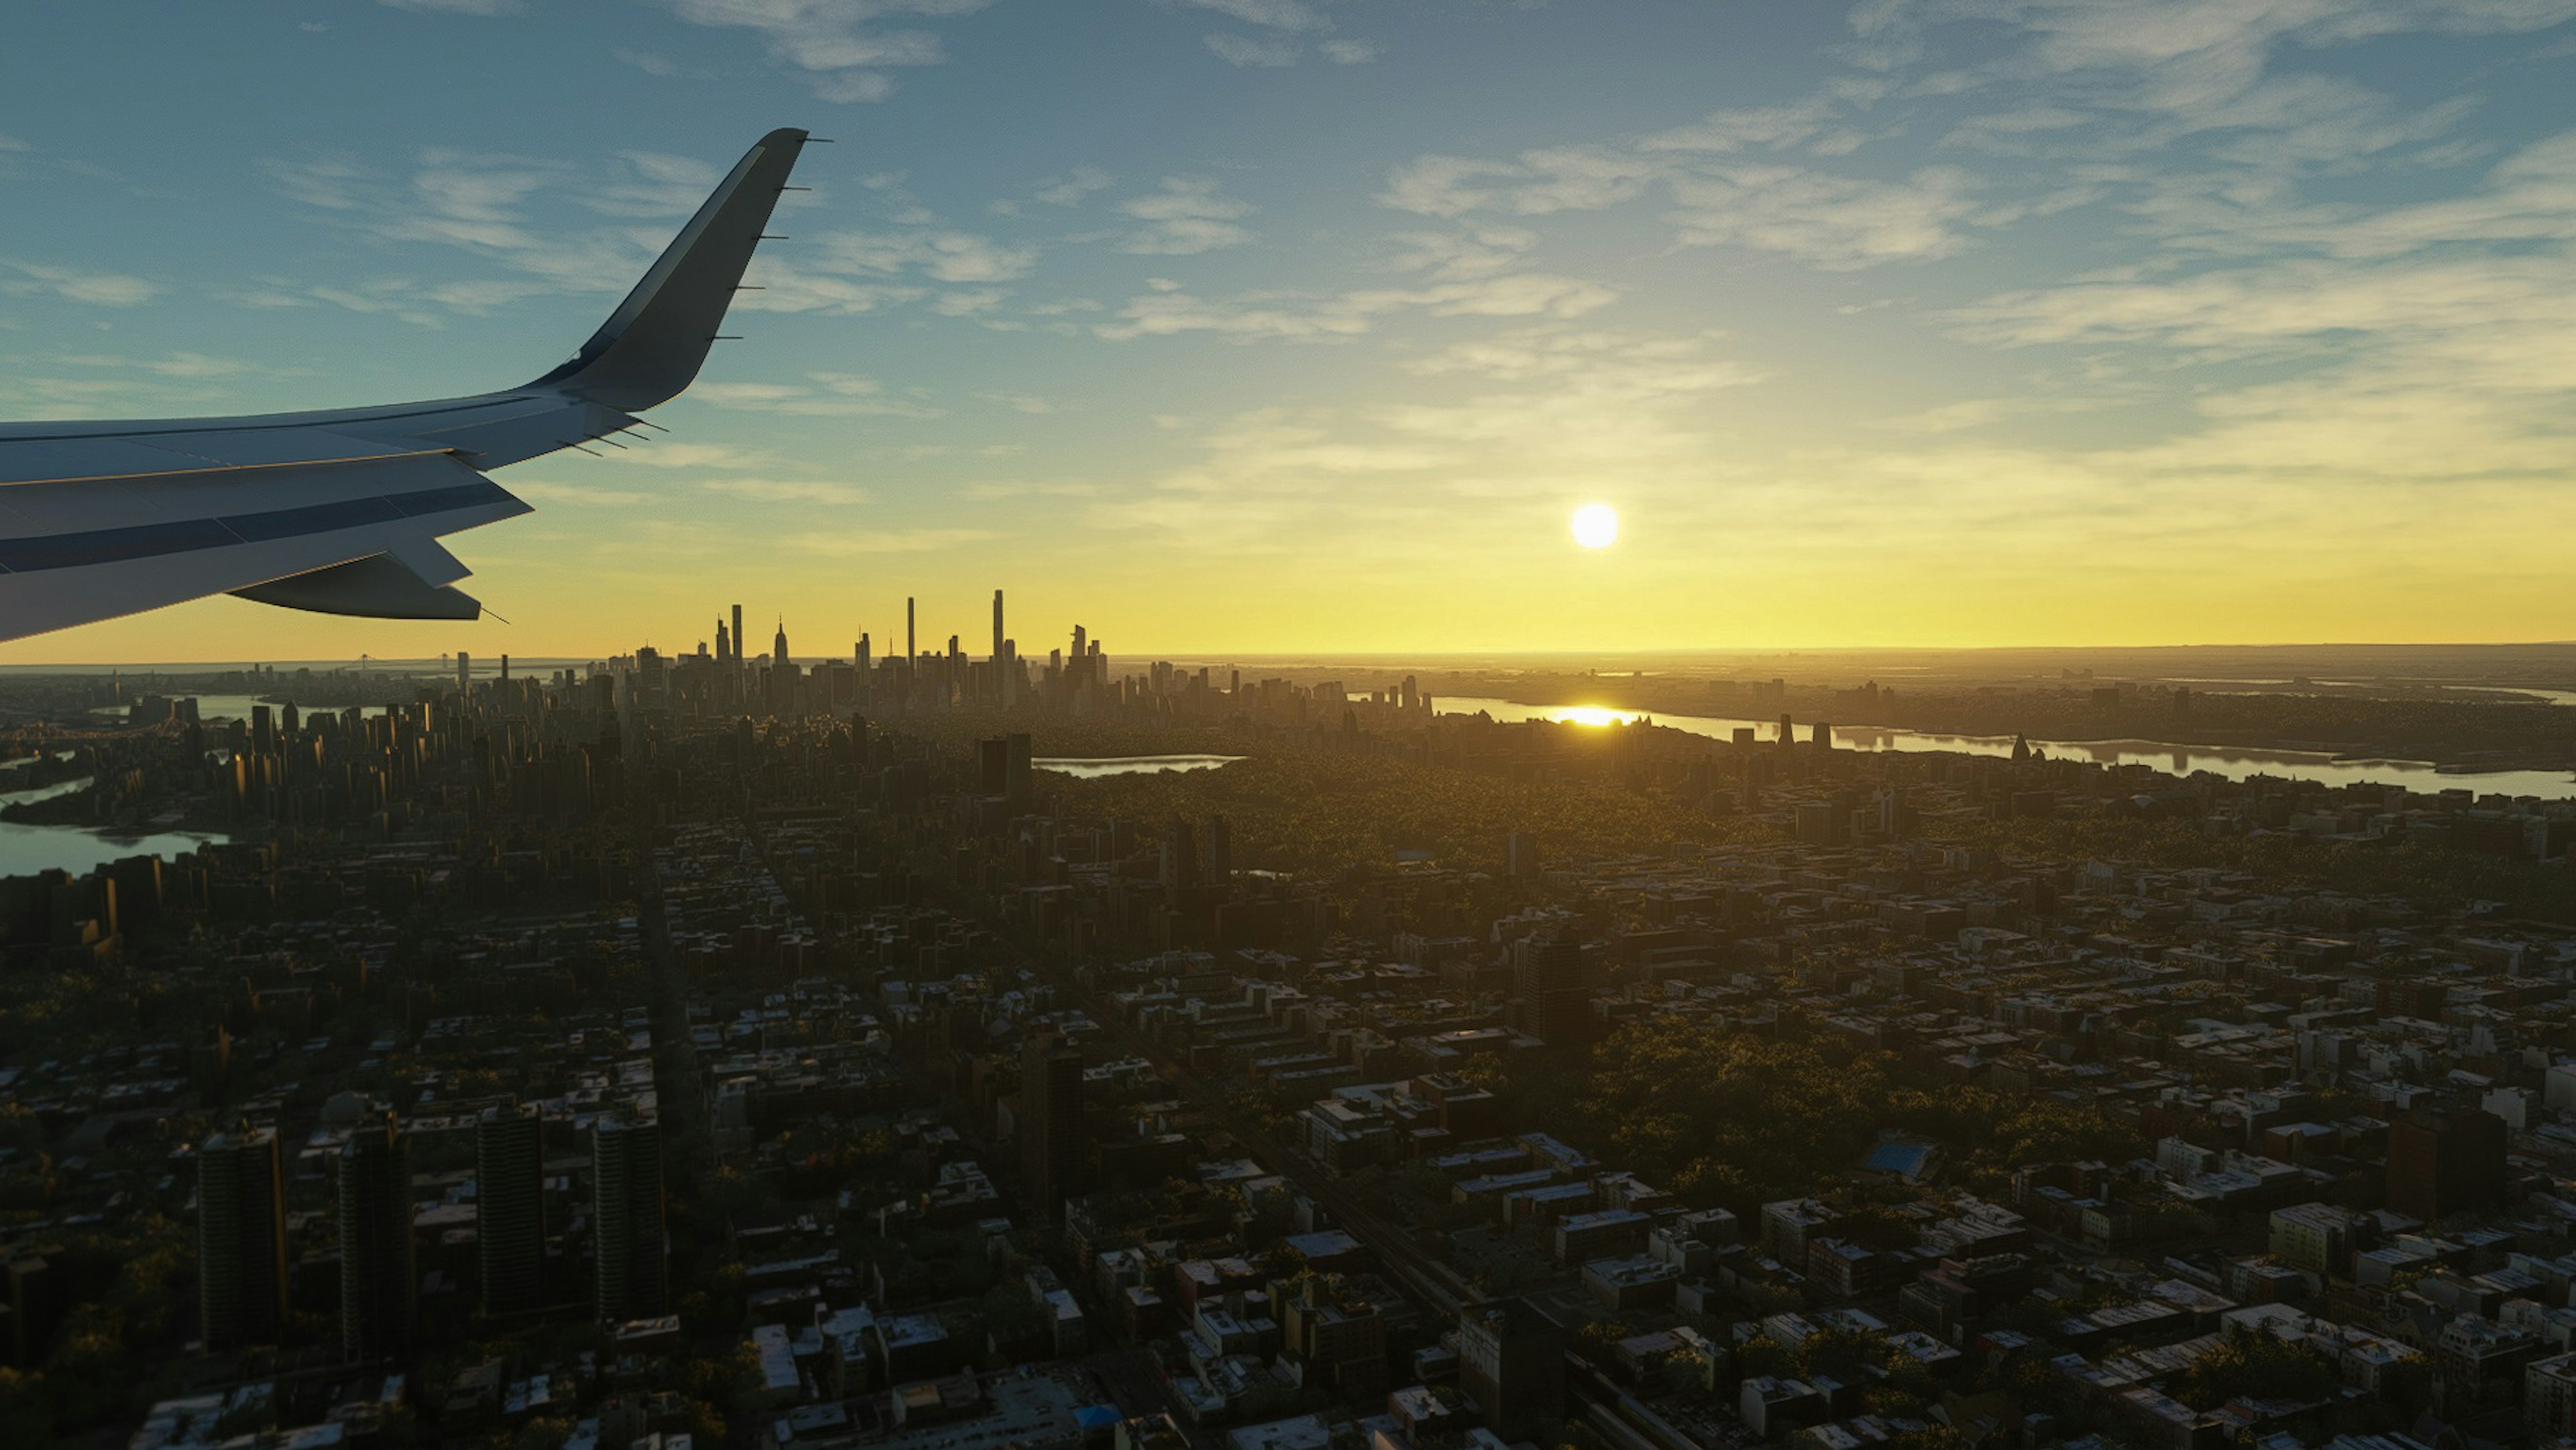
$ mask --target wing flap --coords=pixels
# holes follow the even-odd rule
[[[433,540],[439,536],[530,512],[528,505],[444,453],[370,461],[194,475],[145,488],[129,484],[28,485],[0,492],[9,504],[41,497],[53,527],[34,532],[0,518],[0,641],[138,612],[210,594],[234,592],[388,553],[422,590],[445,586],[466,571]],[[342,580],[341,598],[402,600],[400,585],[371,570],[364,589]],[[394,617],[462,618],[470,615],[405,613]],[[102,526],[60,528],[73,520]]]
[[[373,555],[278,580],[230,591],[238,597],[275,606],[336,615],[419,620],[472,620],[480,617],[480,602],[451,587],[432,583],[391,553]]]

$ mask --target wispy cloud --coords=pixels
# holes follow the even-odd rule
[[[835,417],[866,417],[871,416],[930,419],[942,416],[944,411],[930,404],[916,390],[891,391],[872,378],[832,372],[814,372],[798,383],[770,383],[703,381],[692,388],[689,396],[722,408],[796,415]]]
[[[0,293],[15,295],[50,295],[72,302],[118,308],[133,307],[149,301],[166,290],[158,283],[128,274],[0,257],[0,273],[15,273],[15,277],[0,275]]]
[[[701,487],[708,491],[732,497],[764,502],[784,502],[847,505],[865,502],[871,496],[865,488],[840,482],[759,477],[727,477],[702,481]]]
[[[1220,195],[1216,183],[1205,178],[1165,177],[1158,191],[1121,202],[1120,212],[1147,225],[1126,233],[1117,244],[1120,251],[1150,255],[1192,255],[1253,241],[1254,233],[1237,224],[1255,210],[1250,204]]]
[[[525,8],[521,0],[378,0],[379,4],[395,9],[420,12],[445,13],[491,17],[521,14]]]
[[[1294,32],[1319,31],[1330,28],[1330,21],[1318,7],[1304,0],[1174,0],[1185,7],[1216,12],[1245,23]]]
[[[1007,244],[980,234],[926,227],[894,232],[842,232],[821,239],[822,260],[814,265],[857,273],[887,276],[915,274],[935,281],[957,283],[987,283],[1017,280],[1028,275],[1038,259],[1038,248],[1027,244]]]
[[[669,58],[656,52],[623,46],[611,48],[611,57],[620,63],[656,77],[669,78],[679,74],[679,66]]]
[[[1042,181],[1034,194],[1037,199],[1052,205],[1065,206],[1078,205],[1086,196],[1112,186],[1114,179],[1109,173],[1095,166],[1078,166],[1065,176]]]
[[[1302,46],[1290,38],[1271,36],[1250,36],[1218,31],[1204,37],[1204,42],[1210,51],[1230,64],[1238,67],[1277,68],[1293,66],[1304,52]]]
[[[936,552],[999,538],[994,531],[976,528],[935,528],[888,529],[867,527],[844,533],[801,532],[791,540],[791,547],[806,553],[827,557],[853,557],[884,554]]]
[[[667,0],[673,13],[700,25],[749,29],[762,37],[773,60],[803,75],[818,98],[839,103],[880,101],[893,92],[892,69],[942,64],[946,58],[937,34],[918,29],[886,27],[883,22],[963,16],[983,9],[991,0]]]

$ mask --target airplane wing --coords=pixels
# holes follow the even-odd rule
[[[0,424],[0,642],[221,593],[292,608],[336,614],[413,619],[475,619],[482,606],[452,586],[470,572],[437,541],[442,536],[532,511],[485,473],[634,426],[638,414],[680,394],[699,372],[808,133],[786,128],[768,134],[743,157],[599,330],[563,365],[516,390],[382,407],[217,419]]]

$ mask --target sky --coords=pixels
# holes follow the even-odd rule
[[[691,651],[731,603],[811,657],[896,638],[913,595],[927,636],[983,648],[991,589],[1006,588],[1023,654],[1087,625],[1115,654],[2537,640],[2576,635],[2576,0],[607,0],[322,0],[194,6],[90,0],[16,12],[0,60],[0,419],[189,416],[409,401],[514,386],[559,362],[606,314],[743,148],[777,125],[816,134],[728,332],[657,443],[598,459],[567,452],[497,472],[537,513],[447,539],[494,617],[472,624],[336,620],[221,598],[0,646],[0,664]],[[1578,548],[1567,520],[1592,501],[1620,515],[1612,547]]]

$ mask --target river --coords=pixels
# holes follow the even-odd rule
[[[27,875],[51,869],[64,869],[77,876],[105,864],[134,855],[149,854],[166,858],[194,850],[202,844],[225,841],[225,836],[200,832],[159,832],[136,835],[110,835],[79,826],[34,824],[0,819],[0,877]],[[0,792],[0,807],[49,799],[86,790],[92,782],[86,777],[28,789]]]
[[[2312,781],[2333,786],[2361,784],[2397,785],[2422,793],[2464,788],[2482,794],[2576,799],[2576,778],[2565,772],[2534,770],[2443,773],[2427,762],[2340,759],[2324,753],[2122,740],[2071,742],[2033,739],[2030,745],[2054,758],[2080,758],[2107,765],[2144,765],[2181,776],[2204,770],[2236,781],[2259,775]],[[1541,720],[1597,725],[1640,721],[1721,740],[1731,740],[1739,728],[1752,728],[1756,741],[1777,742],[1778,721],[1663,714],[1585,706],[1539,706],[1481,697],[1439,697],[1436,706],[1440,714],[1487,714],[1502,722]],[[1834,726],[1835,745],[1862,751],[1949,752],[1989,756],[2010,756],[2014,737],[1931,734],[1889,727]]]
[[[1033,767],[1087,779],[1130,774],[1215,769],[1234,762],[1242,757],[1215,755],[1176,754],[1109,758],[1039,758],[1032,761]]]

